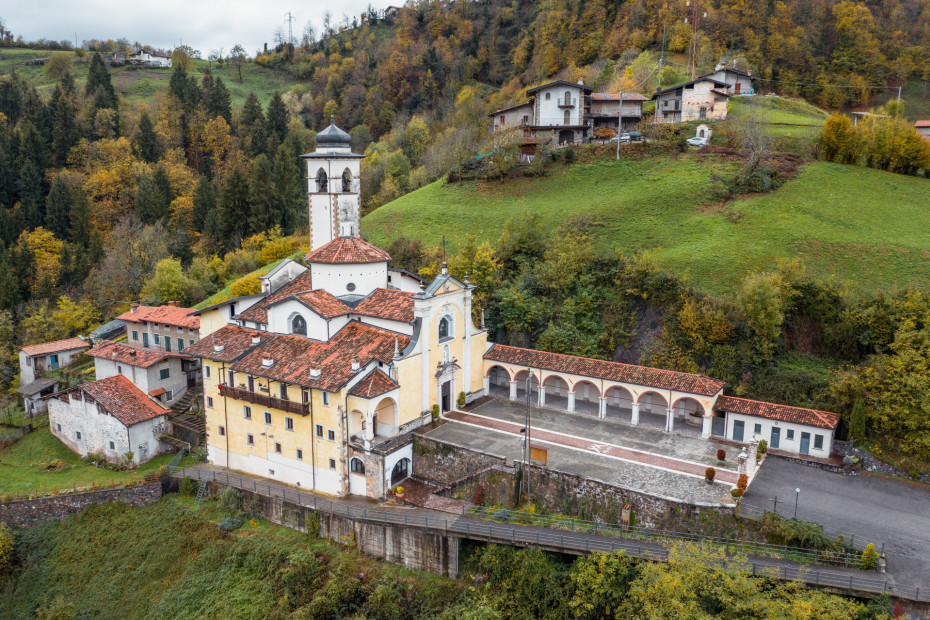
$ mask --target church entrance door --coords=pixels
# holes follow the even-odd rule
[[[447,412],[451,410],[451,381],[447,381],[442,384],[441,393],[441,401],[442,413]]]

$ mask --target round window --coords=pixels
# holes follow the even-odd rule
[[[356,285],[353,283],[348,283],[346,286],[346,287],[349,292],[353,292],[356,288]]]

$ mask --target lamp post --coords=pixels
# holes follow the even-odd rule
[[[795,488],[796,494],[796,504],[795,508],[794,519],[797,520],[798,506],[800,488]]]

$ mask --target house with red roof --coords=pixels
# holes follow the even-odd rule
[[[128,56],[127,59],[130,64],[144,65],[147,66],[169,68],[173,65],[171,55],[165,52],[157,50],[152,50],[140,49]]]
[[[169,409],[137,387],[124,374],[88,383],[56,393],[48,398],[49,423],[52,434],[74,452],[83,456],[97,452],[110,462],[123,462],[130,460],[135,466],[147,461],[168,447],[160,441],[159,436],[165,433]]]
[[[100,380],[121,375],[129,379],[136,387],[165,405],[169,406],[181,398],[189,388],[194,386],[195,382],[189,377],[189,369],[197,359],[181,353],[163,351],[145,348],[126,343],[103,340],[88,351],[87,355],[94,359],[95,367],[95,379]]]
[[[47,372],[59,369],[70,365],[76,356],[91,347],[92,343],[79,337],[78,337],[24,346],[19,350],[20,374],[20,385],[24,387],[38,379],[43,378]]]
[[[918,134],[925,138],[930,139],[930,120],[919,120],[915,122],[914,127]]]

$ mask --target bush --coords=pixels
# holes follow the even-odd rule
[[[862,568],[868,570],[872,570],[876,568],[878,564],[879,554],[877,553],[873,544],[869,543],[862,552]]]
[[[0,575],[2,575],[10,569],[13,565],[14,553],[13,536],[12,531],[5,523],[0,523]]]
[[[716,454],[718,462],[719,461],[725,461],[726,454],[725,450],[722,449],[718,449]]]
[[[206,447],[201,446],[194,449],[192,453],[192,457],[199,463],[203,463],[207,462],[208,458],[208,453]]]
[[[190,478],[185,476],[182,481],[180,485],[180,494],[187,497],[192,496],[196,493],[196,483]]]
[[[437,420],[439,417],[440,412],[440,408],[438,404],[434,404],[431,409],[432,415],[433,420]]]
[[[730,491],[731,496],[735,498],[739,498],[743,496],[744,492],[744,490],[740,488],[735,488]]]
[[[231,531],[239,528],[243,525],[243,520],[241,516],[235,515],[237,516],[227,517],[220,521],[218,525],[225,535]]]
[[[316,511],[312,511],[305,517],[305,525],[308,535],[315,538],[319,538],[320,532],[320,513]]]
[[[705,478],[707,482],[713,482],[714,479],[716,474],[716,470],[712,467],[708,467],[705,471]]]
[[[227,486],[219,493],[218,500],[218,508],[225,513],[231,515],[238,514],[241,495],[236,488]]]
[[[744,473],[739,475],[737,483],[737,488],[744,490],[748,487],[748,475]]]
[[[463,407],[466,403],[466,395],[464,391],[462,391],[458,396],[457,402],[458,402],[459,407]]]
[[[767,453],[768,445],[767,441],[765,440],[761,440],[758,445],[757,451],[757,455],[764,455]]]
[[[482,484],[477,484],[474,490],[472,498],[472,503],[480,506],[484,504],[485,498],[485,494]]]
[[[566,163],[570,163],[574,161],[576,157],[576,154],[574,150],[570,145],[563,150],[563,158]]]

